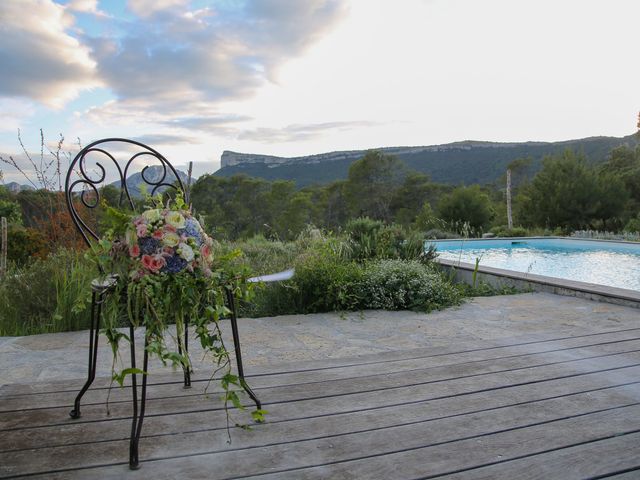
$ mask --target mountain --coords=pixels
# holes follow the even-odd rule
[[[151,193],[153,186],[143,180],[141,171],[130,175],[126,180],[127,187],[131,196],[135,198],[141,197],[141,185],[146,184],[148,193]],[[145,178],[151,182],[157,182],[161,179],[163,171],[162,167],[158,165],[153,166],[149,166],[145,172]],[[167,173],[163,183],[167,183],[171,184],[175,182],[175,175],[167,168]],[[185,186],[188,179],[187,174],[179,170],[176,169],[178,176]],[[119,189],[120,187],[120,180],[109,184]],[[157,189],[156,193],[164,191],[166,187]]]
[[[589,162],[598,163],[605,161],[609,153],[614,148],[623,145],[633,147],[639,144],[636,134],[623,137],[595,137],[557,142],[532,142],[510,143],[466,141],[440,145],[408,147],[385,147],[377,150],[399,157],[412,169],[429,175],[434,182],[452,184],[484,184],[493,183],[503,175],[509,163],[518,158],[533,157],[532,173],[538,170],[544,157],[570,149],[584,154]],[[270,180],[282,179],[295,181],[298,188],[315,183],[320,184],[346,178],[350,164],[364,155],[365,150],[334,152],[290,158],[224,151],[221,158],[221,168],[213,174],[219,176],[230,176],[241,173]]]
[[[14,193],[17,193],[21,191],[30,190],[35,190],[33,186],[27,185],[22,185],[16,182],[10,182],[3,185],[10,191]]]

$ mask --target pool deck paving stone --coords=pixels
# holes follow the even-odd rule
[[[27,476],[34,478],[315,478],[590,478],[601,474],[640,479],[640,316],[639,309],[544,293],[473,298],[460,306],[430,313],[372,311],[338,314],[297,315],[239,321],[244,360],[249,382],[271,412],[266,421],[251,432],[233,431],[233,444],[227,445],[222,412],[214,408],[204,415],[196,413],[204,401],[202,391],[209,369],[195,342],[191,342],[195,384],[192,390],[181,389],[181,373],[152,363],[147,415],[141,441],[142,470],[131,473],[126,467],[131,413],[130,389],[114,389],[110,417],[105,414],[105,399],[111,368],[110,350],[102,340],[95,386],[87,392],[81,420],[70,420],[67,413],[76,391],[86,375],[88,331],[0,339],[0,478]]]

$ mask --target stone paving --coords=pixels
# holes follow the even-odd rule
[[[518,334],[523,336],[577,334],[598,331],[640,327],[640,310],[633,308],[544,293],[526,293],[516,295],[472,298],[461,306],[430,313],[373,311],[286,316],[239,320],[244,362],[247,369],[253,366],[355,356],[404,349],[442,346],[479,340],[498,340],[504,337],[513,337],[513,323],[518,322]],[[81,379],[86,376],[88,348],[88,331],[20,337],[0,337],[0,384]],[[97,377],[109,377],[111,370],[111,351],[101,336],[97,373]],[[206,368],[202,361],[202,353],[196,342],[191,341],[191,355],[195,370]],[[149,369],[153,372],[161,372],[163,367],[156,362]],[[143,334],[139,333],[137,337],[140,353]],[[128,362],[128,349],[123,348],[124,359]],[[225,324],[223,328],[229,332],[229,325]],[[169,374],[170,368],[166,367],[164,371]]]

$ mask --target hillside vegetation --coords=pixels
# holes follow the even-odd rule
[[[430,147],[415,147],[378,149],[383,153],[392,155],[403,161],[411,170],[428,175],[434,182],[457,185],[462,184],[468,185],[476,183],[484,185],[496,182],[504,173],[508,164],[518,158],[531,158],[530,175],[541,169],[543,157],[559,154],[568,149],[583,155],[586,161],[593,164],[605,162],[611,150],[622,145],[633,149],[639,143],[636,135],[630,135],[625,137],[596,137],[552,143],[540,142],[512,143],[478,142],[459,142],[452,144]],[[268,158],[258,155],[235,154],[243,160],[238,164],[226,166],[215,172],[215,176],[229,177],[238,174],[270,180],[292,180],[298,189],[313,184],[324,184],[347,178],[350,165],[367,152],[345,152],[350,158],[342,158],[338,155],[322,161],[322,154],[288,160],[279,158],[282,163],[268,163]]]

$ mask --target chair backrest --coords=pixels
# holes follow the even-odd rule
[[[148,186],[149,192],[153,195],[162,189],[170,188],[182,193],[188,204],[187,192],[175,168],[157,151],[142,143],[132,140],[120,138],[107,138],[90,143],[78,153],[70,164],[65,180],[65,196],[68,209],[73,221],[87,244],[90,244],[90,238],[100,240],[99,234],[91,228],[78,209],[78,201],[90,211],[101,205],[101,188],[112,183],[119,189],[118,206],[135,209],[134,197],[126,180],[129,176],[140,171],[141,181]]]

